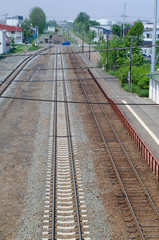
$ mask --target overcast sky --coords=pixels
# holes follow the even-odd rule
[[[86,12],[91,18],[96,19],[100,19],[104,18],[109,19],[122,20],[121,16],[124,11],[124,1],[126,4],[126,10],[127,20],[130,21],[136,20],[140,18],[145,19],[153,19],[153,10],[154,0],[24,0],[1,0],[0,15],[0,19],[4,19],[4,14],[15,15],[20,15],[25,18],[29,16],[30,11],[34,6],[38,6],[42,8],[46,15],[48,20],[54,19],[57,20],[74,20],[78,13],[82,12]]]

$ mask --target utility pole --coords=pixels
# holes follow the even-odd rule
[[[37,47],[38,45],[38,41],[39,43],[38,36],[38,25],[37,28]]]
[[[76,29],[76,43],[78,46],[78,26]]]
[[[120,17],[123,17],[123,39],[125,36],[125,31],[124,33],[125,29],[125,20],[127,16],[126,15],[126,3],[124,1],[124,14]]]
[[[84,26],[83,28],[83,36],[82,47],[82,51],[84,54]]]
[[[132,55],[133,41],[133,36],[131,36],[131,42],[130,53],[130,57],[129,70],[129,78],[128,85],[130,90],[130,86],[131,88],[131,92],[132,90],[132,84],[131,71],[132,59]]]
[[[89,61],[90,59],[90,26],[89,28]]]
[[[156,50],[156,34],[157,18],[157,6],[158,0],[154,0],[154,8],[153,23],[153,32],[152,47],[152,51],[151,66],[151,72],[154,72],[155,70],[155,66]]]
[[[106,72],[108,69],[108,43],[109,35],[107,33],[107,45],[106,58]]]
[[[77,34],[78,38],[77,39],[78,43],[76,44],[80,45],[79,38],[80,40],[79,35],[80,37],[79,28],[78,26],[77,30]]]

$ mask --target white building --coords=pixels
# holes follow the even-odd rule
[[[7,16],[6,19],[6,25],[15,26],[21,26],[23,22],[23,17],[21,16]]]
[[[3,54],[7,52],[6,41],[6,31],[4,30],[0,30],[0,54]]]
[[[153,72],[155,73],[150,73],[149,76],[150,76],[149,89],[149,98],[153,100],[155,103],[159,104],[159,72]]]
[[[153,30],[152,28],[150,29],[145,29],[143,33],[144,38],[144,42],[142,50],[143,53],[148,56],[151,56],[152,52],[152,46],[151,48],[152,42]],[[159,28],[157,28],[156,31],[156,41],[159,41]]]
[[[23,40],[23,29],[17,26],[12,26],[1,24],[0,25],[0,30],[6,30],[7,34],[10,39],[13,38],[16,44],[22,44]]]
[[[145,30],[150,29],[152,30],[153,28],[153,22],[151,22],[147,20],[143,21],[142,22],[144,26],[144,28]],[[159,22],[157,22],[157,28],[159,28]]]
[[[51,32],[55,32],[55,27],[53,26],[48,26],[48,30],[46,31]]]
[[[102,19],[98,20],[95,20],[101,24],[99,25],[112,25],[112,21],[107,19]]]
[[[109,35],[109,39],[110,39],[111,31],[111,27],[109,26],[105,26],[106,25],[102,26],[96,26],[90,27],[91,32],[92,31],[95,31],[96,33],[96,38],[94,38],[94,42],[98,42],[101,37],[105,40],[107,40],[107,35]]]
[[[143,33],[144,37],[144,41],[148,41],[152,42],[152,38],[153,30],[152,28],[150,29],[145,29]],[[157,28],[156,31],[156,41],[158,41],[159,39],[159,28]]]

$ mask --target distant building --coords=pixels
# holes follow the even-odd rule
[[[4,30],[0,30],[0,54],[3,54],[7,52],[6,43],[6,31]]]
[[[109,35],[109,39],[110,39],[111,31],[111,27],[109,26],[92,26],[94,27],[90,27],[91,32],[92,31],[95,31],[96,33],[96,39],[95,37],[94,42],[98,42],[102,37],[104,41],[105,40],[107,39],[107,35]]]
[[[7,16],[6,19],[6,25],[15,26],[21,26],[23,22],[23,17],[21,16]]]
[[[47,32],[55,32],[55,27],[53,26],[48,26]]]
[[[145,30],[151,29],[152,31],[153,27],[153,22],[146,20],[144,21],[142,21],[143,25]],[[159,28],[159,22],[157,22],[157,28]]]
[[[7,34],[10,39],[13,38],[16,44],[22,44],[23,40],[23,29],[17,26],[11,26],[3,24],[0,24],[0,30],[6,30]]]
[[[147,41],[152,42],[152,39],[153,29],[145,29],[143,33],[144,37],[144,41]],[[156,31],[156,41],[158,41],[159,39],[159,28],[157,28]]]
[[[159,104],[159,72],[154,72],[149,74],[150,78],[149,87],[149,98],[153,100],[155,103]]]
[[[98,20],[95,20],[101,24],[99,25],[112,25],[112,21],[107,19],[102,19]]]
[[[143,33],[144,39],[142,51],[143,53],[144,54],[150,57],[152,52],[152,40],[153,30],[152,28],[150,29],[145,29]],[[159,41],[159,28],[157,28],[156,31],[156,41]]]

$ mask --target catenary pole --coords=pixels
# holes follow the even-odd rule
[[[124,9],[123,22],[123,39],[125,36],[125,24],[126,10],[126,3],[124,1]]]
[[[90,25],[89,27],[89,61],[90,59]]]
[[[106,71],[108,71],[108,43],[109,35],[107,33],[107,45],[106,58]]]
[[[152,38],[153,36],[152,43],[152,51],[151,66],[151,72],[154,72],[155,70],[155,66],[156,50],[156,33],[157,17],[157,4],[158,0],[154,0],[154,8],[153,23],[153,34]]]
[[[85,28],[84,30],[84,25],[83,28],[83,32],[82,45],[82,53],[84,53],[84,36],[85,38],[84,34],[85,36],[84,32]]]

